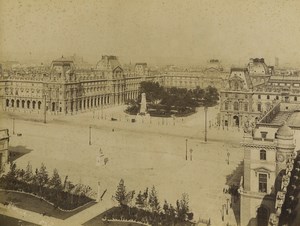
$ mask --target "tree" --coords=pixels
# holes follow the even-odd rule
[[[203,99],[203,103],[205,107],[211,107],[217,104],[217,102],[219,99],[219,94],[216,88],[211,86],[208,86],[206,89],[205,87]]]
[[[147,101],[149,101],[157,104],[162,98],[165,94],[164,88],[161,86],[160,86],[158,82],[151,82],[143,81],[145,82],[141,82],[140,91],[140,93],[145,93]]]
[[[148,194],[149,196],[148,191],[148,187],[147,187],[144,192],[142,197],[143,199],[144,206],[145,208],[148,204]]]
[[[10,169],[6,175],[5,176],[5,187],[8,189],[15,189],[16,182],[17,178],[17,173],[16,164],[14,163],[10,163]]]
[[[126,194],[126,188],[124,184],[124,180],[122,179],[121,179],[118,186],[116,191],[115,196],[114,198],[117,200],[120,205],[121,206],[127,205],[125,204]]]
[[[53,172],[53,174],[50,180],[49,179],[49,183],[48,183],[50,187],[55,189],[57,190],[61,190],[62,188],[62,182],[57,170],[58,169],[54,169]]]
[[[178,199],[176,202],[176,206],[177,216],[180,221],[185,221],[192,216],[190,212],[189,214],[189,199],[187,194],[185,193],[181,195],[183,196],[182,197],[180,201]]]
[[[27,164],[25,172],[24,177],[23,177],[25,182],[29,184],[33,182],[34,176],[32,171],[32,167],[29,161],[28,164]]]
[[[169,205],[167,201],[165,199],[164,203],[163,208],[165,214],[168,215],[169,215],[170,211],[169,210]]]
[[[152,211],[152,212],[156,212],[158,213],[160,209],[159,201],[158,200],[157,193],[154,186],[153,186],[149,195],[149,205]]]
[[[47,173],[46,168],[44,164],[42,162],[40,169],[38,170],[36,170],[36,180],[39,186],[40,192],[42,192],[42,188],[46,185],[49,179],[48,175],[48,171]]]
[[[137,207],[142,208],[144,205],[143,195],[142,194],[140,190],[136,198],[136,202],[135,203]]]

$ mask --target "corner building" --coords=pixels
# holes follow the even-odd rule
[[[270,215],[277,212],[276,203],[277,197],[283,186],[283,178],[287,175],[286,170],[289,164],[300,148],[300,143],[297,139],[300,135],[300,129],[299,116],[300,118],[299,106],[284,102],[276,105],[272,108],[255,124],[246,123],[244,130],[244,138],[242,145],[244,148],[244,174],[241,181],[240,188],[241,201],[240,206],[240,214],[241,226],[267,226]]]

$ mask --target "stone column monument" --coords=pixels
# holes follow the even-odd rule
[[[146,95],[147,94],[143,93],[141,95],[141,103],[140,110],[139,114],[141,115],[145,115],[147,110],[146,99]]]

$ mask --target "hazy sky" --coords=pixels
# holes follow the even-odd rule
[[[300,0],[254,0],[250,1],[242,0],[177,0],[162,1],[148,0],[53,0],[0,0],[0,60],[37,60],[44,61],[75,53],[82,56],[88,61],[94,63],[103,55],[107,54],[120,56],[122,62],[133,61],[161,61],[165,63],[201,63],[211,58],[218,58],[224,62],[235,64],[244,64],[252,57],[264,57],[273,65],[275,56],[279,57],[281,63],[291,63],[300,65]]]

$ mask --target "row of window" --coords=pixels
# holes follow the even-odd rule
[[[294,101],[297,101],[298,100],[297,96],[294,96]],[[279,100],[279,96],[277,94],[275,98],[277,100]],[[266,99],[270,99],[270,95],[268,95],[267,94]],[[258,95],[258,99],[261,99],[262,96],[260,95]]]
[[[268,85],[279,86],[291,86],[291,84],[289,83],[268,83]],[[300,84],[298,83],[294,83],[293,86],[296,87],[300,87]]]
[[[240,109],[239,104],[238,102],[234,102],[233,105],[233,110],[235,111],[239,111]],[[244,111],[248,111],[249,107],[248,103],[244,103],[243,105],[243,109]],[[227,102],[225,102],[224,106],[224,110],[229,110],[229,103]]]

